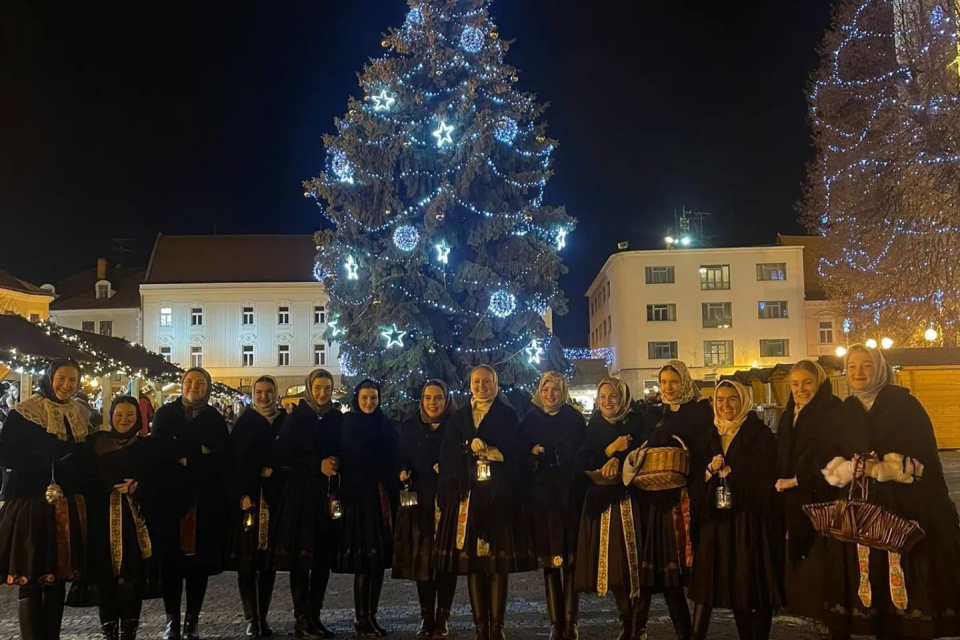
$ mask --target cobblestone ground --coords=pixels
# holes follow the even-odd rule
[[[507,635],[511,640],[547,638],[549,629],[542,593],[542,581],[538,573],[511,576]],[[243,623],[234,574],[224,574],[211,580],[200,624],[201,636],[206,639],[242,639]],[[389,580],[385,582],[379,620],[393,631],[390,637],[399,640],[411,640],[419,622],[419,612],[414,584]],[[339,637],[353,637],[352,576],[335,576],[330,581],[324,619]],[[591,596],[582,598],[581,635],[584,640],[612,640],[617,634],[615,605],[612,599]],[[278,578],[271,620],[278,639],[293,638],[293,615],[286,574],[281,574]],[[62,640],[99,639],[96,609],[66,609]],[[779,615],[774,621],[773,640],[814,640],[816,636],[807,621]],[[460,580],[453,613],[453,623],[456,639],[465,640],[472,638],[472,620],[467,597],[465,580]],[[17,638],[16,589],[4,588],[0,590],[0,639]],[[151,601],[145,605],[140,636],[143,640],[161,638],[164,617],[160,601]],[[662,599],[655,597],[649,630],[651,640],[673,638],[674,634]],[[942,453],[942,457],[953,499],[960,505],[960,452]],[[737,637],[732,618],[728,613],[716,612],[710,632],[711,640],[733,640]]]

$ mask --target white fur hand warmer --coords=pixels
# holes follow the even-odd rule
[[[923,477],[923,465],[910,457],[905,457],[897,453],[887,453],[881,462],[877,462],[870,471],[869,475],[879,482],[895,482],[907,484],[913,483],[916,478]]]
[[[821,472],[825,479],[831,486],[838,487],[844,487],[848,485],[853,481],[854,469],[854,462],[840,457],[836,457],[829,462]]]

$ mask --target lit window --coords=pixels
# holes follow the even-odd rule
[[[787,318],[787,301],[760,301],[758,304],[758,317],[761,319],[780,319]]]
[[[110,285],[105,283],[97,284],[96,289],[96,295],[97,299],[105,299],[109,298],[110,290]]]
[[[789,340],[785,339],[769,339],[765,340],[760,340],[760,353],[761,357],[784,357],[789,356]]]
[[[173,317],[172,308],[166,307],[160,309],[160,327],[171,327],[173,323]]]
[[[699,271],[700,277],[701,290],[725,290],[730,289],[730,269],[729,265],[706,265],[700,267]]]
[[[702,328],[730,328],[732,325],[732,302],[711,302],[709,303],[702,303]]]
[[[757,271],[757,281],[781,281],[786,280],[786,263],[759,263],[756,265]]]
[[[654,266],[645,268],[645,280],[646,284],[670,284],[675,283],[675,271],[673,266]]]
[[[733,341],[704,341],[704,366],[733,366]]]

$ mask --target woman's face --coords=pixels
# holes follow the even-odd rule
[[[111,419],[111,423],[115,431],[121,434],[127,434],[136,424],[138,408],[127,402],[122,402],[115,406]]]
[[[442,388],[436,385],[429,385],[424,388],[422,396],[422,405],[424,412],[430,420],[437,419],[442,416],[446,407],[446,399]]]
[[[379,395],[377,390],[372,388],[362,388],[358,393],[358,404],[362,412],[369,415],[375,411],[379,404]]]
[[[795,403],[799,406],[803,406],[809,403],[813,398],[817,392],[818,386],[816,377],[810,372],[804,369],[799,369],[792,372],[790,377],[791,391]]]
[[[667,402],[673,402],[679,399],[682,392],[682,379],[680,375],[674,371],[669,369],[664,369],[659,376],[659,383],[661,394]]]
[[[543,403],[544,407],[547,411],[552,411],[557,409],[563,404],[563,394],[560,386],[555,380],[547,380],[540,390],[540,398]]]
[[[254,389],[254,400],[257,405],[258,406],[265,409],[274,405],[276,401],[276,391],[272,383],[264,381],[256,382]]]
[[[474,397],[479,400],[484,401],[491,400],[496,397],[496,392],[493,375],[489,370],[484,368],[474,370],[471,375],[471,390]]]
[[[189,402],[197,402],[202,401],[207,394],[207,383],[206,378],[200,373],[195,371],[187,374],[184,379],[183,384],[183,395]]]
[[[715,399],[718,415],[725,420],[731,421],[738,416],[742,408],[742,403],[739,395],[736,389],[728,385],[722,385],[716,390]]]
[[[333,382],[329,378],[323,377],[318,377],[312,381],[310,392],[317,405],[323,406],[329,402],[332,398]]]
[[[63,401],[69,400],[77,393],[79,386],[80,375],[78,370],[71,366],[61,366],[55,371],[51,380],[51,386],[58,400]]]
[[[846,371],[846,375],[850,384],[855,391],[862,391],[870,387],[876,378],[877,374],[876,368],[869,354],[860,349],[851,351],[848,357]]]
[[[598,397],[597,404],[599,405],[601,413],[605,418],[610,418],[616,415],[620,404],[621,399],[616,387],[610,384],[602,384],[598,392]]]

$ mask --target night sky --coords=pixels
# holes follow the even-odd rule
[[[355,75],[369,57],[381,54],[381,32],[401,24],[408,8],[403,0],[331,0],[57,3],[17,0],[0,4],[0,209],[4,221],[0,268],[40,285],[92,266],[97,256],[109,254],[111,237],[135,238],[126,265],[146,265],[156,233],[311,233],[321,224],[316,206],[303,198],[300,181],[321,171],[325,156],[320,137],[346,109],[347,96],[360,94]],[[568,265],[577,265],[560,282],[571,301],[571,313],[555,323],[566,346],[587,346],[585,290],[618,241],[629,240],[631,249],[657,247],[681,207],[710,212],[711,245],[773,244],[777,232],[799,232],[796,209],[811,151],[804,94],[830,14],[830,0],[636,3],[638,19],[606,2],[583,0],[494,0],[492,10],[502,38],[517,40],[507,60],[520,69],[520,86],[552,104],[547,116],[552,136],[560,141],[546,202],[565,205],[581,221],[563,253]]]

